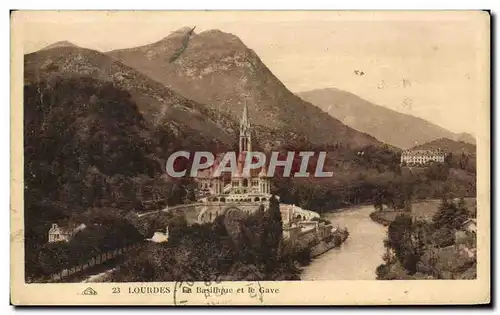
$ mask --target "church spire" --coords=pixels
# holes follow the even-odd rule
[[[241,122],[242,126],[244,124],[249,124],[248,114],[248,110],[247,103],[245,100],[243,111]]]
[[[248,109],[246,101],[245,100],[242,117],[240,123],[240,132],[239,151],[242,152],[248,151],[249,153],[251,150],[251,128],[249,119],[248,114]]]

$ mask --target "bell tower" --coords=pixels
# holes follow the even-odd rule
[[[239,152],[246,152],[244,151],[250,152],[252,151],[251,142],[251,127],[250,122],[248,116],[248,111],[247,104],[245,101],[242,117],[240,123],[240,131],[239,148]]]

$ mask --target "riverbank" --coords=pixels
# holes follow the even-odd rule
[[[412,204],[412,212],[394,211],[373,211],[370,215],[371,220],[383,226],[389,226],[392,231],[388,236],[387,244],[391,244],[384,255],[384,262],[376,268],[377,280],[415,280],[438,279],[476,279],[476,236],[475,231],[466,229],[461,226],[444,225],[442,220],[458,220],[452,215],[464,214],[469,216],[469,221],[476,211],[474,199],[470,198],[467,202],[462,201],[462,208],[457,208],[461,201],[451,202],[445,206],[448,212],[447,216],[437,213],[440,206],[440,200],[430,200]],[[420,239],[418,247],[407,241],[410,239]],[[402,251],[402,248],[410,248],[410,251]],[[406,217],[398,217],[402,214],[406,214]]]
[[[326,216],[334,214],[338,214],[346,211],[350,211],[364,209],[368,207],[372,207],[375,206],[371,203],[358,203],[360,204],[345,205],[344,207],[338,208],[333,209],[325,212],[319,212],[321,216]]]
[[[381,211],[375,211],[371,213],[370,213],[369,217],[375,222],[384,226],[389,226],[393,219],[392,220],[388,218],[387,219],[387,214]]]
[[[349,231],[348,237],[344,239],[341,246],[330,248],[324,252],[319,245],[316,254],[309,264],[301,268],[300,278],[304,281],[341,280],[375,280],[376,276],[375,271],[378,266],[383,263],[382,256],[384,252],[383,240],[386,236],[386,228],[372,221],[369,216],[373,209],[373,205],[355,206],[356,207],[345,208],[338,211],[333,211],[322,214],[325,219],[331,221],[334,226],[347,227]]]
[[[328,239],[322,240],[311,248],[311,258],[315,258],[321,255],[334,248],[339,247],[346,241],[349,236],[349,231],[339,229],[332,233],[332,237]]]
[[[440,203],[441,203],[441,199],[429,199],[427,200],[423,200],[412,203],[411,212],[412,217],[424,220],[428,222],[432,222],[432,218],[437,211]],[[370,214],[370,218],[374,221],[382,225],[387,226],[396,219],[396,217],[404,212],[400,210],[390,210],[384,209],[383,211],[375,210]],[[475,216],[477,210],[476,203],[476,198],[464,198],[465,203],[469,212],[471,216]]]

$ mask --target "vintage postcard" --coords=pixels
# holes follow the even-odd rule
[[[11,123],[11,303],[15,305],[332,305],[483,304],[490,303],[490,13],[481,11],[64,11],[16,11],[11,13]]]

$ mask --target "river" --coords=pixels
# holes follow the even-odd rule
[[[328,213],[323,216],[331,221],[334,226],[347,227],[350,234],[348,239],[338,248],[335,248],[316,258],[309,265],[305,267],[301,275],[301,280],[373,280],[376,278],[375,269],[383,262],[382,257],[384,252],[383,241],[386,237],[386,228],[370,219],[369,214],[374,211],[374,207],[370,205],[347,209],[336,213]]]

